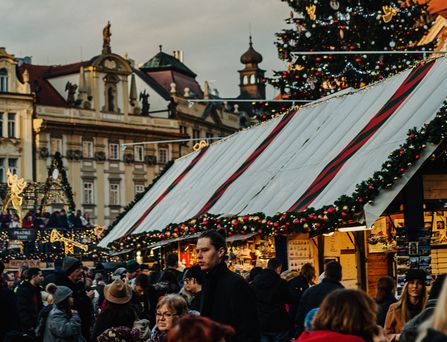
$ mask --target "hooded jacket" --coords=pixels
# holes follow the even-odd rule
[[[326,330],[319,330],[315,331],[304,331],[294,342],[327,342],[331,341],[350,342],[366,342],[366,340],[358,336],[340,333],[332,331]]]
[[[286,310],[286,304],[289,304],[293,302],[293,297],[287,285],[286,281],[282,279],[274,270],[266,269],[259,273],[255,278],[252,284],[256,294],[258,311],[259,317],[259,321],[262,333],[274,333],[288,331],[291,323],[289,316]]]

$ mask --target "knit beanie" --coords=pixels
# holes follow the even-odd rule
[[[65,286],[58,286],[53,296],[54,302],[55,304],[59,304],[60,303],[70,296],[72,295],[73,291],[69,288]]]
[[[82,263],[77,259],[73,257],[66,256],[63,260],[61,270],[68,276],[72,273],[77,269],[82,267]]]

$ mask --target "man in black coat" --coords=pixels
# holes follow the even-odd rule
[[[93,291],[86,291],[84,285],[81,281],[82,275],[82,264],[78,259],[68,256],[63,259],[61,272],[56,280],[56,285],[61,286],[65,286],[71,289],[73,292],[72,296],[74,300],[74,308],[79,314],[81,320],[82,334],[88,342],[90,335],[90,328],[92,324],[93,316],[93,307],[91,298],[93,297]]]
[[[340,264],[334,260],[326,264],[325,276],[321,283],[307,289],[303,294],[300,300],[295,321],[296,332],[296,336],[298,336],[303,332],[305,317],[310,310],[314,308],[318,308],[327,295],[333,291],[344,287],[340,282],[342,278],[342,268]]]
[[[4,341],[7,333],[18,329],[19,318],[17,308],[17,303],[16,296],[13,291],[10,290],[6,284],[3,279],[4,264],[0,260],[0,341]]]
[[[166,256],[166,269],[161,273],[160,278],[161,279],[172,279],[171,284],[170,284],[173,289],[173,292],[179,292],[183,284],[182,285],[183,278],[183,274],[182,272],[178,270],[178,255],[174,253],[171,253]]]
[[[200,310],[201,315],[207,317],[220,323],[230,325],[234,327],[236,331],[235,336],[229,342],[258,342],[260,338],[256,304],[256,298],[253,290],[247,282],[240,276],[229,270],[225,262],[226,248],[225,238],[217,232],[211,230],[205,232],[199,237],[196,248],[198,261],[202,271],[206,273],[206,281],[203,287]]]
[[[260,325],[262,339],[267,341],[286,342],[290,341],[289,333],[290,327],[290,319],[286,309],[286,304],[291,304],[294,300],[293,296],[288,287],[287,282],[280,277],[282,265],[280,259],[274,258],[269,260],[267,268],[255,277],[252,283],[256,294]]]
[[[33,331],[37,325],[37,321],[40,310],[43,308],[43,304],[41,296],[41,290],[40,285],[43,280],[43,276],[41,270],[38,268],[30,268],[27,272],[26,280],[19,285],[16,292],[17,298],[17,305],[19,316],[20,327],[22,331],[27,332]]]

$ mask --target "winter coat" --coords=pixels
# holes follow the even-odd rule
[[[318,308],[328,294],[338,289],[344,288],[340,282],[328,278],[324,278],[321,283],[311,287],[306,290],[303,294],[300,300],[298,307],[296,319],[295,318],[296,336],[298,336],[304,329],[304,325],[305,317],[310,310],[314,308]]]
[[[58,308],[54,307],[51,311],[48,317],[46,324],[44,336],[44,342],[81,342],[86,341],[82,335],[81,321],[78,315],[74,314],[70,317],[69,315]]]
[[[392,341],[399,340],[399,336],[405,326],[406,322],[402,316],[401,313],[400,307],[398,307],[398,301],[397,303],[391,304],[387,314],[384,328],[388,337]],[[414,318],[419,313],[413,312]]]
[[[152,331],[150,339],[146,342],[163,342],[165,339],[166,333],[160,331],[157,326],[154,326],[153,330]]]
[[[419,328],[421,324],[431,319],[432,315],[433,315],[434,311],[437,301],[436,299],[432,299],[427,302],[426,308],[422,312],[406,323],[399,338],[399,342],[410,342],[415,341],[418,335]]]
[[[37,326],[37,322],[39,313],[43,307],[41,296],[41,291],[40,287],[32,285],[29,281],[24,281],[18,286],[16,294],[17,296],[17,305],[19,316],[20,326],[23,331],[27,331],[32,330]]]
[[[377,320],[377,324],[383,327],[384,327],[385,323],[386,316],[389,309],[389,306],[394,303],[398,301],[397,300],[393,295],[386,295],[380,302],[376,300],[376,302],[378,306]]]
[[[312,332],[304,331],[294,342],[327,342],[331,341],[350,342],[365,342],[366,340],[358,336],[340,333],[332,331],[326,330],[319,330],[315,331],[310,331]]]
[[[74,307],[73,307],[79,314],[81,320],[83,336],[88,340],[90,335],[90,330],[93,319],[93,305],[91,300],[86,294],[85,288],[82,283],[73,283],[64,273],[59,273],[56,281],[56,285],[61,286],[65,286],[69,288],[73,291]]]
[[[293,297],[287,285],[287,282],[280,277],[274,270],[266,269],[257,275],[252,283],[256,295],[261,333],[276,333],[288,331],[291,323],[285,305],[293,302]]]
[[[289,305],[289,316],[292,322],[296,321],[295,320],[298,308],[298,304],[300,301],[301,297],[305,290],[309,289],[309,284],[307,280],[303,278],[300,274],[298,276],[289,280],[287,284],[289,289],[289,290],[294,297],[294,301]]]
[[[0,341],[4,341],[4,338],[7,333],[18,329],[19,316],[17,309],[17,300],[16,296],[13,291],[7,288],[6,284],[2,283],[0,278]]]
[[[200,310],[201,315],[207,317],[220,323],[230,325],[234,327],[236,331],[235,337],[228,341],[235,342],[250,342],[254,341],[258,342],[260,337],[259,332],[259,326],[256,305],[256,297],[253,290],[247,282],[240,276],[229,270],[223,261],[207,273],[207,279],[202,289],[202,294]]]

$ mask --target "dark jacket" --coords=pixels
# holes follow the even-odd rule
[[[39,313],[43,307],[41,296],[41,291],[40,287],[32,285],[29,281],[24,281],[18,286],[16,294],[17,294],[17,305],[19,316],[20,326],[23,331],[33,330],[37,326],[37,322]]]
[[[17,301],[16,296],[13,291],[7,288],[6,284],[2,284],[0,278],[0,341],[4,341],[6,333],[19,329],[18,328],[19,317],[17,309]]]
[[[73,307],[78,313],[81,321],[82,329],[82,333],[86,340],[89,340],[90,333],[90,329],[92,324],[93,316],[93,307],[92,302],[86,294],[85,288],[82,283],[74,283],[63,273],[61,273],[56,280],[56,285],[69,287],[73,291],[74,307]]]
[[[294,323],[298,308],[298,304],[300,301],[301,297],[305,290],[309,289],[309,284],[307,280],[303,277],[300,275],[292,279],[287,283],[289,290],[293,296],[294,297],[294,301],[289,305],[289,316],[291,320],[292,323],[293,321]]]
[[[234,342],[258,342],[260,337],[256,305],[256,298],[253,290],[247,282],[240,276],[230,271],[224,262],[223,262],[207,273],[207,279],[202,289],[201,309],[200,311],[201,315],[212,319],[220,323],[230,325],[234,327],[236,331],[236,335],[229,341]]]
[[[183,273],[173,268],[166,268],[161,274],[158,282],[168,282],[169,284],[169,293],[178,293],[180,290],[182,286]]]
[[[252,283],[256,295],[261,333],[277,333],[287,331],[290,329],[290,321],[289,316],[286,310],[286,304],[289,304],[293,302],[293,297],[287,285],[287,282],[280,277],[274,270],[266,269],[257,275]]]
[[[419,332],[418,330],[421,324],[431,318],[434,312],[436,305],[437,301],[436,299],[432,299],[427,302],[425,309],[419,314],[412,319],[407,322],[404,327],[399,338],[399,342],[406,342],[415,341],[417,337]]]
[[[430,328],[429,330],[428,328],[427,334],[423,340],[421,341],[424,342],[443,342],[447,341],[447,336],[440,332],[436,330]]]
[[[388,295],[380,301],[380,302],[376,300],[377,305],[378,303],[377,323],[379,325],[383,327],[384,327],[386,316],[390,305],[398,301],[397,300],[393,295]]]
[[[319,307],[322,302],[327,295],[337,289],[343,288],[343,285],[339,282],[335,280],[324,278],[321,283],[311,287],[306,290],[303,294],[301,298],[298,306],[297,315],[295,320],[296,334],[295,336],[299,336],[299,335],[304,329],[304,321],[307,314],[311,309]]]

